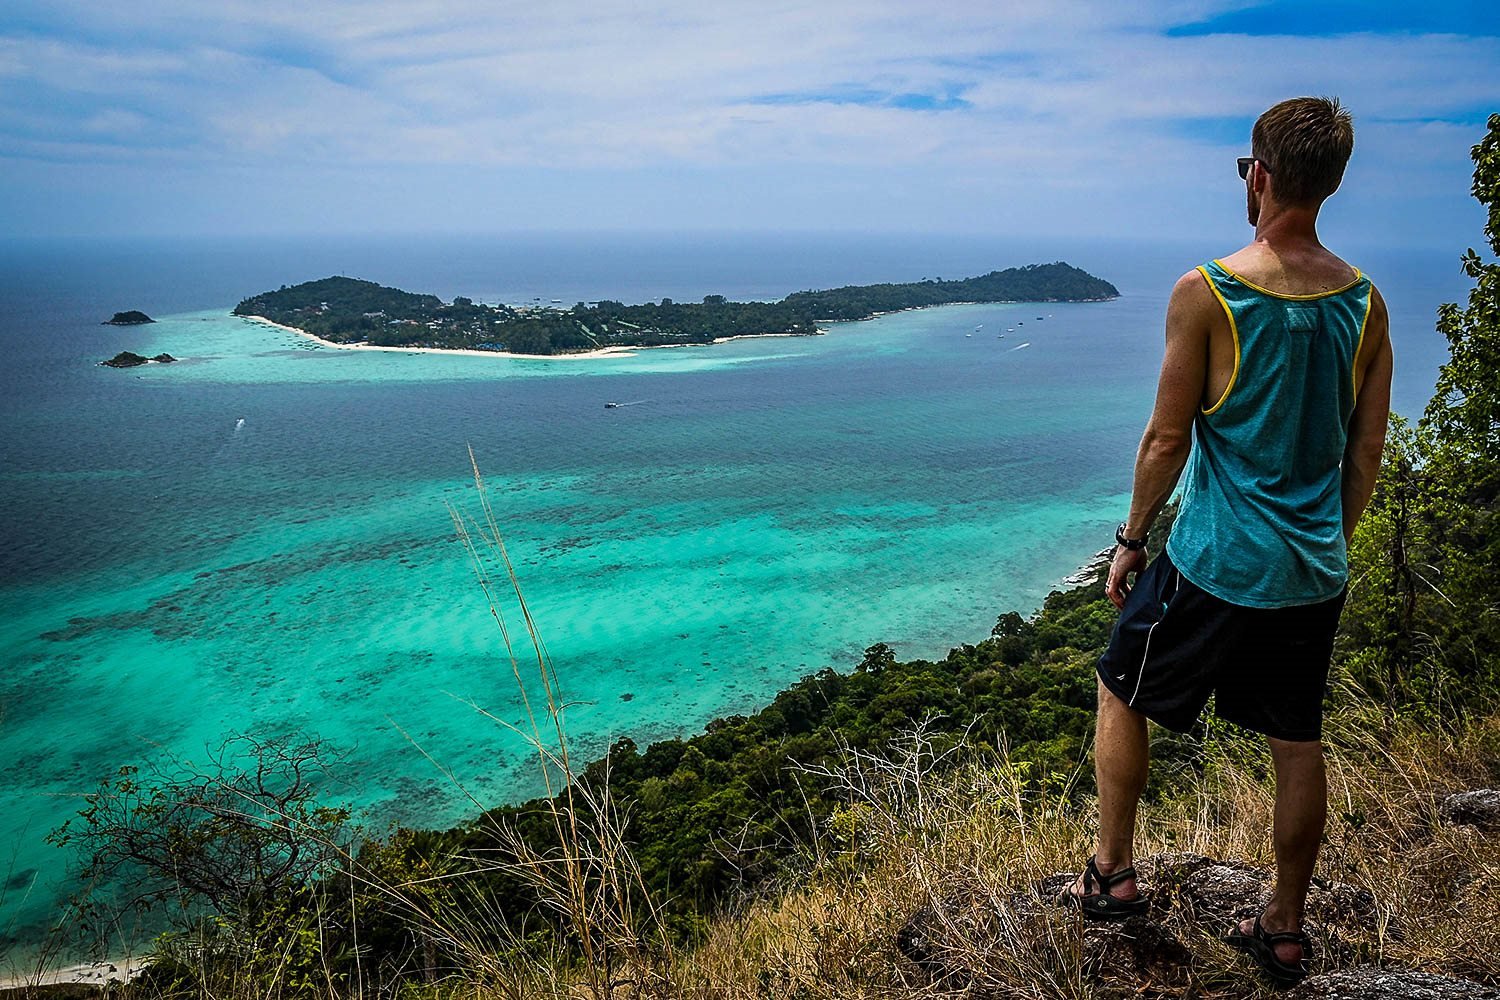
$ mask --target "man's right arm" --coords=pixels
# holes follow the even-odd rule
[[[1370,501],[1381,464],[1389,414],[1393,358],[1389,337],[1389,320],[1385,305],[1377,290],[1372,287],[1370,309],[1360,356],[1355,359],[1358,390],[1354,412],[1351,419],[1341,473],[1343,528],[1346,544],[1351,540],[1356,526]]]

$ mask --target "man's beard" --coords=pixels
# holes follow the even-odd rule
[[[1249,224],[1253,226],[1258,225],[1258,220],[1260,209],[1260,202],[1254,191],[1247,186],[1247,215]]]

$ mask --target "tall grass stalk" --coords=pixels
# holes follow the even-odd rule
[[[511,825],[493,822],[493,846],[469,859],[468,874],[507,872],[532,890],[542,908],[570,932],[565,942],[551,954],[537,957],[525,941],[513,940],[504,960],[472,944],[511,933],[505,914],[491,913],[492,927],[476,926],[468,913],[447,915],[467,934],[446,933],[494,980],[505,981],[519,975],[533,987],[563,988],[557,976],[561,968],[575,967],[592,997],[609,998],[624,986],[638,993],[671,962],[672,948],[660,908],[647,888],[625,837],[629,818],[612,798],[606,770],[601,781],[584,782],[573,763],[565,721],[567,703],[552,660],[533,617],[505,544],[488,488],[471,447],[469,454],[479,512],[477,518],[450,505],[451,518],[498,630],[525,715],[520,727],[481,709],[482,714],[520,736],[536,756],[546,796],[543,806],[553,833],[553,843],[543,846],[530,842]],[[503,608],[512,597],[524,630],[524,639],[514,630]],[[576,965],[568,960],[567,946],[577,948]]]

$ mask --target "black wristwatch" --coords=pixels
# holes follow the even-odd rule
[[[1127,524],[1123,522],[1117,528],[1115,537],[1118,544],[1129,550],[1134,551],[1144,549],[1148,539],[1148,535],[1144,535],[1140,538],[1136,539],[1129,538],[1125,536],[1125,532]]]

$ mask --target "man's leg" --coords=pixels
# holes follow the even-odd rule
[[[1261,917],[1262,926],[1268,932],[1296,932],[1302,929],[1306,898],[1324,830],[1327,804],[1326,774],[1321,741],[1290,742],[1268,738],[1276,775],[1276,796],[1274,822],[1274,841],[1277,875],[1274,893]],[[1293,943],[1283,943],[1276,946],[1278,959],[1293,965],[1302,958],[1300,946]],[[1241,925],[1245,934],[1253,930],[1253,920]]]
[[[1100,683],[1098,690],[1098,716],[1095,745],[1095,761],[1099,811],[1099,830],[1095,859],[1101,873],[1107,875],[1133,864],[1134,833],[1138,802],[1145,788],[1149,761],[1147,720]],[[1114,888],[1111,894],[1124,899],[1136,898],[1137,890],[1133,880],[1127,880]],[[1082,892],[1081,878],[1075,892]]]

